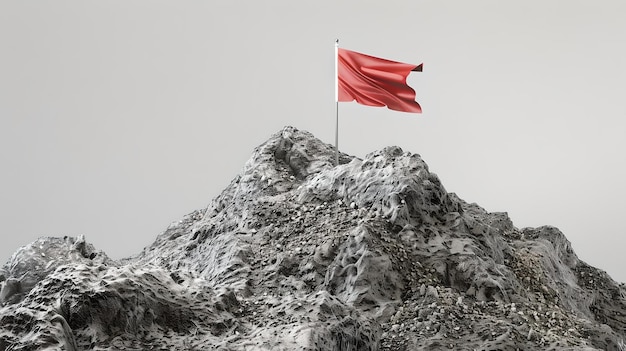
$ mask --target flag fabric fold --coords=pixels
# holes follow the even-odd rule
[[[417,65],[397,62],[339,48],[337,52],[337,101],[342,102],[356,101],[357,103],[369,106],[386,106],[392,110],[415,113],[421,113],[422,109],[415,100],[416,92],[406,84],[406,79],[411,71],[422,71],[423,64]]]

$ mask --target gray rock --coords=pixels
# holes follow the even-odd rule
[[[18,250],[0,271],[0,349],[15,350],[108,350],[131,349],[274,350],[402,350],[463,349],[622,350],[626,336],[626,290],[605,273],[578,260],[564,234],[552,227],[517,229],[505,213],[491,213],[448,192],[420,156],[392,146],[369,154],[363,159],[341,154],[339,165],[334,165],[335,149],[303,131],[288,126],[257,147],[239,175],[206,209],[195,211],[172,224],[138,255],[113,262],[82,238],[43,238]]]

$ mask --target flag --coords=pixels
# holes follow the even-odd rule
[[[406,79],[412,70],[421,72],[423,64],[417,65],[397,62],[375,57],[352,51],[338,48],[337,53],[337,94],[336,98],[338,102],[348,102],[356,100],[357,103],[369,106],[386,106],[392,110],[416,113],[422,113],[420,105],[415,100],[416,92],[406,84]]]

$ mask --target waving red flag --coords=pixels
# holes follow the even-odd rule
[[[406,84],[406,79],[411,71],[422,71],[423,64],[416,65],[397,62],[375,57],[352,51],[339,48],[337,54],[337,101],[344,102],[355,101],[366,106],[386,106],[392,110],[416,113],[422,113],[420,105],[415,100],[415,91]]]

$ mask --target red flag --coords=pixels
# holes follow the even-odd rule
[[[392,110],[416,113],[422,113],[420,105],[415,100],[415,91],[406,84],[406,79],[411,71],[422,71],[423,64],[416,65],[397,62],[375,57],[352,51],[339,48],[337,58],[337,87],[338,101],[347,102],[354,100],[358,103],[369,106],[386,106]]]

